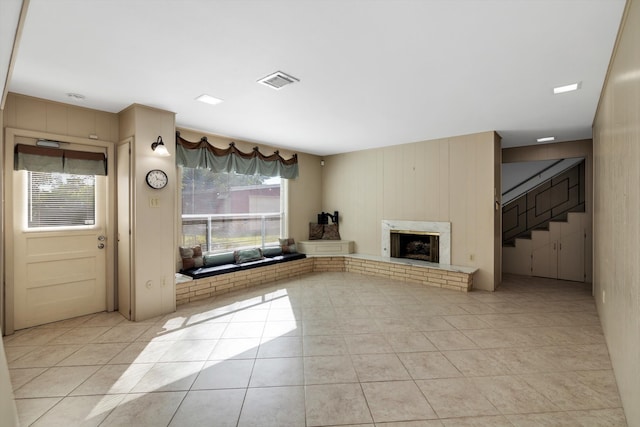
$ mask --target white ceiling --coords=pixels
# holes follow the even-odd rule
[[[555,136],[558,141],[590,138],[593,118],[626,1],[622,0],[102,0],[31,0],[9,89],[18,93],[117,113],[134,102],[175,112],[177,126],[323,155],[492,130],[500,132],[505,147],[535,144],[536,137]],[[300,82],[277,91],[255,82],[278,69],[299,78]],[[580,81],[580,91],[553,96],[552,87]],[[203,92],[225,100],[215,107],[193,100]],[[80,102],[71,100],[66,93],[80,93],[87,98]],[[3,27],[1,37],[14,36]]]

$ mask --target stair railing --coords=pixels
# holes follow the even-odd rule
[[[585,164],[584,160],[578,164],[552,177],[503,206],[502,211],[503,218],[502,225],[502,233],[503,245],[512,244],[516,238],[530,235],[532,230],[548,226],[549,221],[562,219],[569,212],[585,212]]]

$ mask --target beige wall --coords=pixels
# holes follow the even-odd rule
[[[4,265],[5,261],[4,214],[5,207],[4,184],[4,149],[5,143],[4,120],[4,109],[0,107],[0,201],[1,199],[0,208],[0,336],[3,336],[5,332],[5,312]]]
[[[300,176],[294,180],[289,180],[288,187],[288,210],[289,214],[288,223],[288,235],[296,239],[296,241],[308,239],[309,222],[316,222],[317,218],[317,214],[323,211],[322,201],[321,197],[323,184],[322,181],[322,168],[320,165],[321,158],[317,156],[298,152],[299,170]]]
[[[6,100],[4,115],[4,127],[22,129],[83,138],[89,138],[91,134],[104,141],[117,141],[118,133],[118,118],[116,114],[98,111],[67,104],[58,103],[10,93]]]
[[[292,180],[287,180],[286,196],[288,205],[288,218],[286,219],[288,226],[285,237],[293,237],[296,241],[308,239],[308,223],[316,220],[316,215],[322,211],[321,202],[321,192],[322,188],[321,175],[320,157],[303,153],[297,153],[299,165],[299,177]],[[190,141],[198,141],[205,135],[210,144],[220,148],[227,148],[232,140],[240,150],[247,152],[258,146],[262,153],[269,154],[278,149],[283,158],[288,158],[295,152],[268,146],[186,129],[179,129],[182,137]]]
[[[639,253],[640,235],[640,54],[640,1],[629,0],[624,20],[594,123],[594,290],[597,304],[627,420],[629,426],[640,426],[640,257]]]
[[[121,120],[120,139],[132,138],[131,159],[133,174],[132,239],[135,262],[132,267],[133,275],[133,297],[131,302],[133,319],[139,321],[175,310],[175,255],[177,248],[176,229],[177,195],[178,187],[175,160],[175,113],[134,104],[119,114]],[[161,169],[168,174],[168,185],[163,189],[155,190],[146,185],[146,174],[153,169]],[[160,135],[172,156],[162,157],[155,155],[150,146],[155,141]],[[159,206],[151,207],[150,198],[159,199]]]
[[[495,244],[496,228],[500,221],[494,203],[494,193],[500,189],[499,139],[493,132],[468,135],[329,156],[325,158],[325,165],[322,169],[322,210],[340,212],[340,232],[343,239],[354,240],[356,253],[381,255],[381,220],[447,221],[452,223],[452,239],[451,246],[452,264],[480,268],[474,280],[474,288],[493,290],[500,282],[500,270],[495,274],[500,247]]]
[[[13,390],[4,348],[3,340],[0,337],[0,414],[2,414],[2,420],[0,420],[0,425],[12,426],[18,424],[18,418],[14,398]],[[0,110],[0,142],[0,194],[2,199],[0,214],[0,281],[4,283],[4,254],[5,250],[3,242],[4,242],[4,194],[3,190],[4,162],[3,154],[4,150],[4,128],[3,124],[4,110]],[[5,321],[4,317],[5,313],[4,308],[4,289],[0,285],[0,336],[4,336],[4,331]]]

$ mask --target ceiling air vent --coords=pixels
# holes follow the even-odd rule
[[[299,82],[299,79],[298,79],[283,72],[277,71],[257,81],[264,85],[272,88],[276,90],[279,90],[285,86],[294,83]]]

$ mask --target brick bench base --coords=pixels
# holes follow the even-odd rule
[[[224,294],[229,292],[315,272],[348,272],[385,278],[435,287],[457,290],[466,292],[472,289],[475,270],[455,271],[457,269],[439,268],[432,265],[427,266],[408,264],[369,257],[362,257],[355,255],[311,257],[299,260],[204,278],[176,284],[176,301],[178,305]]]

